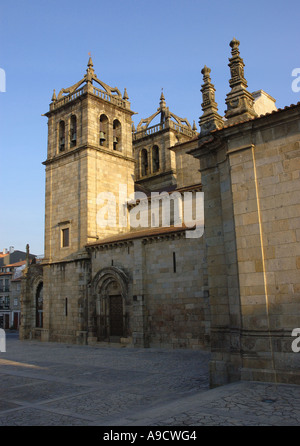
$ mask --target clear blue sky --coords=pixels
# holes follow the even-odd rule
[[[123,92],[126,86],[133,111],[139,113],[133,117],[136,125],[140,119],[150,116],[158,107],[160,94],[163,87],[167,104],[172,112],[197,124],[201,113],[201,70],[205,64],[210,67],[220,114],[224,113],[226,95],[229,91],[229,73],[230,41],[234,36],[241,42],[240,51],[246,65],[245,70],[249,91],[263,89],[275,98],[278,108],[300,101],[300,94],[292,91],[292,70],[300,66],[300,7],[299,0],[254,0],[250,1],[232,0],[225,1],[175,0],[171,1],[119,0],[110,1],[76,0],[15,0],[11,2],[2,0],[0,10],[0,67],[6,72],[6,92],[0,92],[0,180],[1,192],[0,251],[11,246],[24,251],[27,242],[34,254],[44,254],[44,167],[41,163],[46,159],[47,137],[47,118],[40,116],[48,110],[54,88],[58,91],[73,84],[82,78],[86,71],[88,52],[92,54],[95,72],[100,79]]]

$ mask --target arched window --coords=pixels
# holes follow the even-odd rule
[[[146,149],[142,149],[141,154],[141,175],[144,176],[148,175],[148,153]]]
[[[116,150],[121,151],[121,122],[120,124],[119,120],[115,119],[113,122],[113,149]]]
[[[65,123],[64,121],[60,121],[59,126],[59,151],[64,151],[65,149]]]
[[[43,328],[43,283],[41,282],[38,286],[36,293],[36,327],[39,328]]]
[[[105,146],[108,147],[108,119],[106,115],[102,114],[100,117],[100,129],[99,142],[101,146]]]
[[[74,115],[71,116],[70,129],[70,147],[75,147],[77,143],[77,125],[76,116]]]
[[[158,171],[159,171],[160,166],[159,153],[159,148],[156,144],[152,149],[152,172],[154,173]]]

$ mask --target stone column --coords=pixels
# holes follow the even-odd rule
[[[207,260],[208,286],[211,315],[211,350],[212,354],[210,366],[210,386],[215,387],[240,379],[241,359],[240,343],[241,327],[238,274],[237,267],[232,197],[230,182],[230,168],[226,154],[226,146],[216,143],[213,150],[201,148],[200,168],[204,195],[205,235],[207,250]]]

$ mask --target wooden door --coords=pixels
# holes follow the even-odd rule
[[[110,336],[123,336],[123,307],[122,296],[120,295],[111,295],[113,296],[109,296],[109,309],[110,331]]]

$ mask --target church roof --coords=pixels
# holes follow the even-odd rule
[[[119,234],[105,238],[100,241],[88,244],[85,248],[93,248],[99,246],[131,241],[137,239],[170,235],[175,235],[186,231],[193,228],[188,228],[184,225],[183,225],[179,227],[169,226],[171,227],[149,228],[123,233],[124,234]]]

